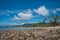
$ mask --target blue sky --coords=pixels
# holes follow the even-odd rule
[[[56,14],[60,16],[60,0],[0,0],[0,25],[15,25],[16,24],[17,25],[27,23],[36,23],[40,21],[42,22],[44,18],[45,17],[50,16]]]

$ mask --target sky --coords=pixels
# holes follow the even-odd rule
[[[52,16],[50,15],[55,15],[55,14],[60,16],[60,0],[0,0],[0,25],[21,25],[27,23],[34,23],[43,22],[44,18],[45,17]]]

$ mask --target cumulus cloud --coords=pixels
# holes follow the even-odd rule
[[[20,18],[15,15],[13,20],[20,20],[18,19]]]
[[[32,18],[33,18],[32,12],[29,8],[26,12],[26,10],[22,12],[19,12],[16,17],[15,15],[14,18],[16,20],[28,20]]]
[[[39,13],[37,14],[41,15],[45,16],[49,14],[48,10],[45,6],[40,6],[38,9],[34,9],[34,12]]]

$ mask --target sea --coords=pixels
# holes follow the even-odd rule
[[[16,27],[8,26],[10,27],[6,26],[0,26],[0,30],[34,30],[38,28],[35,27]]]

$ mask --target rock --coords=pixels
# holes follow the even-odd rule
[[[57,29],[56,31],[59,35],[60,33],[60,29]]]

